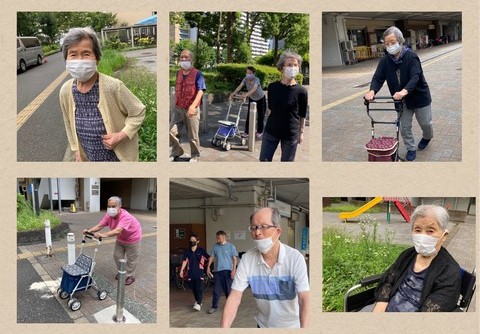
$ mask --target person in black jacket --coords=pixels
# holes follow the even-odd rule
[[[423,136],[418,145],[418,149],[422,150],[426,148],[433,137],[433,125],[431,107],[431,97],[429,87],[424,76],[420,61],[418,57],[408,46],[404,45],[405,40],[401,31],[397,28],[393,26],[385,31],[382,38],[386,49],[385,55],[380,60],[371,82],[369,91],[364,96],[367,101],[373,100],[375,95],[382,87],[385,81],[394,100],[404,100],[404,109],[400,121],[400,129],[407,151],[406,160],[411,161],[415,160],[416,156],[416,150],[415,141],[412,131],[412,122],[414,114],[423,132]]]
[[[448,234],[447,226],[449,219],[447,211],[442,207],[434,205],[421,205],[416,208],[411,217],[412,227],[412,237],[414,246],[402,252],[393,265],[385,272],[375,291],[376,302],[372,312],[449,312],[455,309],[460,295],[461,279],[459,265],[442,245],[446,239]]]

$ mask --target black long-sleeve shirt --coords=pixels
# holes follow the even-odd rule
[[[371,82],[370,89],[377,93],[382,87],[386,80],[391,96],[405,88],[408,92],[405,98],[405,102],[408,109],[419,108],[424,107],[432,103],[429,87],[424,76],[420,61],[417,55],[412,50],[408,49],[401,58],[399,63],[395,63],[389,54],[385,54],[380,60]]]
[[[268,86],[268,107],[271,112],[268,118],[265,130],[266,132],[275,137],[284,140],[293,140],[298,138],[299,134],[300,118],[305,118],[306,116],[308,103],[308,93],[305,87],[297,84],[290,86],[277,81],[272,83]]]

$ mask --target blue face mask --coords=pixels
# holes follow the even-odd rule
[[[254,74],[246,74],[246,79],[253,79],[254,78]]]

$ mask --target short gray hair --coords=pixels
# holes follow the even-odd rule
[[[403,34],[400,29],[394,26],[391,26],[383,33],[381,41],[384,42],[386,36],[391,35],[389,34],[394,34],[399,44],[404,44],[405,40],[403,36]]]
[[[75,28],[71,28],[65,36],[63,42],[62,46],[63,56],[66,61],[68,54],[68,48],[73,45],[76,44],[85,39],[89,39],[92,41],[93,51],[95,55],[97,61],[100,61],[102,55],[101,46],[100,42],[95,32],[92,28],[88,27],[83,28],[79,27]]]
[[[181,53],[185,51],[186,51],[190,54],[191,60],[193,63],[195,58],[194,55],[194,54],[191,50],[186,48],[187,49],[183,49],[180,53],[179,58],[180,58]]]
[[[413,212],[411,218],[411,222],[412,230],[415,220],[419,217],[423,218],[427,217],[434,218],[437,222],[439,226],[443,231],[447,230],[448,225],[450,218],[446,209],[440,206],[436,205],[419,205]]]
[[[281,215],[278,209],[276,208],[269,208],[271,211],[272,216],[271,219],[272,225],[274,225],[276,227],[280,227]],[[265,208],[260,208],[250,215],[250,224],[252,224],[252,220],[253,218],[257,213],[259,211]]]
[[[282,71],[285,62],[287,58],[293,58],[297,60],[299,68],[301,68],[302,58],[300,55],[295,52],[291,50],[285,50],[281,55],[276,65],[276,66],[279,71]]]
[[[122,201],[120,197],[116,196],[111,196],[108,200],[107,202],[112,201],[114,201],[118,204],[116,205],[121,207],[122,205]]]

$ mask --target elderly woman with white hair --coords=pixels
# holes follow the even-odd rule
[[[264,131],[259,161],[271,161],[279,143],[281,144],[281,161],[294,161],[297,148],[297,145],[302,143],[304,139],[305,121],[308,103],[308,93],[304,86],[299,85],[295,79],[300,70],[302,61],[302,57],[296,53],[291,51],[285,51],[280,57],[276,67],[282,74],[282,80],[271,83],[268,87],[268,108],[270,112]]]
[[[394,100],[403,100],[404,104],[404,109],[400,121],[400,128],[403,140],[407,149],[406,160],[411,161],[415,160],[416,156],[416,151],[415,140],[412,131],[413,114],[415,116],[424,134],[418,144],[418,149],[422,150],[426,148],[433,137],[433,126],[431,106],[432,101],[428,84],[425,79],[419,58],[408,46],[404,45],[405,40],[401,31],[397,27],[391,26],[385,31],[382,38],[387,53],[380,60],[371,82],[369,91],[364,96],[367,101],[373,100],[375,95],[382,87],[385,81]]]
[[[459,265],[442,245],[445,241],[449,233],[447,229],[449,218],[447,211],[442,207],[434,205],[421,205],[416,208],[411,217],[413,246],[402,252],[395,262],[382,277],[375,292],[376,302],[372,312],[447,312],[455,310],[460,295],[461,279]]]
[[[66,62],[66,69],[73,78],[65,83],[60,90],[60,102],[68,140],[76,162],[85,161],[139,161],[139,150],[138,131],[144,119],[146,108],[138,98],[118,79],[97,72],[97,65],[102,55],[100,43],[94,31],[90,28],[73,28],[65,35],[62,49],[64,58]]]
[[[120,269],[119,260],[127,258],[126,278],[125,285],[131,285],[135,280],[135,272],[138,260],[142,235],[142,230],[140,222],[131,214],[122,208],[122,199],[117,196],[113,196],[108,199],[107,206],[107,212],[97,225],[89,229],[84,229],[82,233],[93,233],[96,238],[116,237],[116,241],[114,251],[114,258],[117,269]],[[103,233],[98,232],[108,226],[110,231]],[[118,280],[118,273],[114,278]]]

